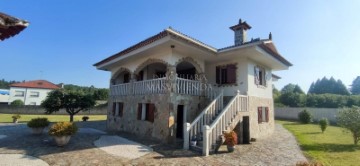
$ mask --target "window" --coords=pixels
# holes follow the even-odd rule
[[[117,116],[122,117],[123,115],[123,110],[124,104],[121,102],[115,102],[113,103],[112,112],[112,116]]]
[[[255,84],[258,85],[266,86],[266,78],[265,80],[266,70],[264,68],[256,66],[254,69],[254,72]]]
[[[15,97],[24,97],[24,91],[15,91]]]
[[[138,104],[138,108],[137,119],[140,120],[145,120],[150,122],[154,122],[155,105],[151,103],[140,103]]]
[[[30,97],[39,97],[39,92],[32,92],[34,91],[30,92]]]
[[[36,105],[36,102],[30,102],[29,105]]]
[[[234,64],[228,64],[230,65],[220,66],[216,66],[216,83],[219,84],[235,84],[236,82],[236,65]]]
[[[258,107],[258,123],[269,122],[269,111],[268,107]]]

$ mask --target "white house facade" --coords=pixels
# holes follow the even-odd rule
[[[162,140],[172,143],[182,141],[185,149],[201,150],[204,155],[214,152],[218,146],[218,140],[223,131],[235,130],[238,134],[240,143],[249,143],[251,138],[265,137],[274,131],[274,114],[272,90],[273,71],[286,70],[293,65],[279,54],[271,38],[271,33],[268,39],[258,39],[247,41],[245,32],[251,28],[247,23],[240,20],[238,24],[229,28],[234,31],[235,42],[233,46],[217,49],[171,28],[166,29],[159,33],[95,64],[97,69],[111,72],[109,107],[107,123],[108,129],[129,132]],[[190,146],[189,141],[195,138],[199,140],[197,145]]]
[[[40,105],[43,100],[45,100],[49,92],[59,88],[58,86],[52,83],[45,80],[34,80],[36,81],[31,81],[12,84],[10,86],[10,91],[9,104],[15,100],[21,100],[23,101],[25,105]]]
[[[9,100],[10,93],[8,89],[0,89],[0,104],[8,104]]]

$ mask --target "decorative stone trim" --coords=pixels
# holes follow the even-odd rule
[[[155,63],[161,63],[165,65],[166,65],[167,68],[171,65],[167,62],[161,59],[158,59],[150,58],[148,59],[141,64],[135,69],[134,74],[138,74],[142,69],[148,65]]]
[[[127,68],[121,67],[112,75],[111,80],[115,79],[117,76],[123,72],[128,72],[131,76],[132,74],[132,72]]]

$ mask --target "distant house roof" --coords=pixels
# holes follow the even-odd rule
[[[16,87],[31,88],[48,89],[58,89],[60,88],[56,85],[48,81],[44,80],[33,80],[35,81],[30,81],[26,82],[18,83],[11,84],[10,87]]]
[[[192,44],[196,46],[200,47],[216,54],[217,53],[229,50],[233,48],[244,47],[250,46],[251,44],[255,44],[275,58],[287,66],[291,66],[293,65],[282,56],[280,54],[276,49],[271,39],[257,39],[246,42],[244,44],[240,45],[235,45],[219,49],[216,49],[216,48],[206,44],[194,38],[184,34],[170,27],[159,33],[136,44],[126,49],[99,62],[94,64],[94,66],[99,66],[131,52],[134,51],[161,39],[167,36],[174,36]],[[248,26],[246,22],[243,22],[244,26]],[[247,27],[250,28],[252,27]]]
[[[27,21],[16,18],[0,12],[0,41],[4,40],[13,36],[14,36],[19,33],[26,28],[29,24]]]
[[[281,77],[277,75],[273,74],[272,73],[272,77],[276,79],[281,79]]]

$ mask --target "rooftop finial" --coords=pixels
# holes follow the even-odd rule
[[[270,31],[269,36],[269,40],[272,40],[272,33]]]

